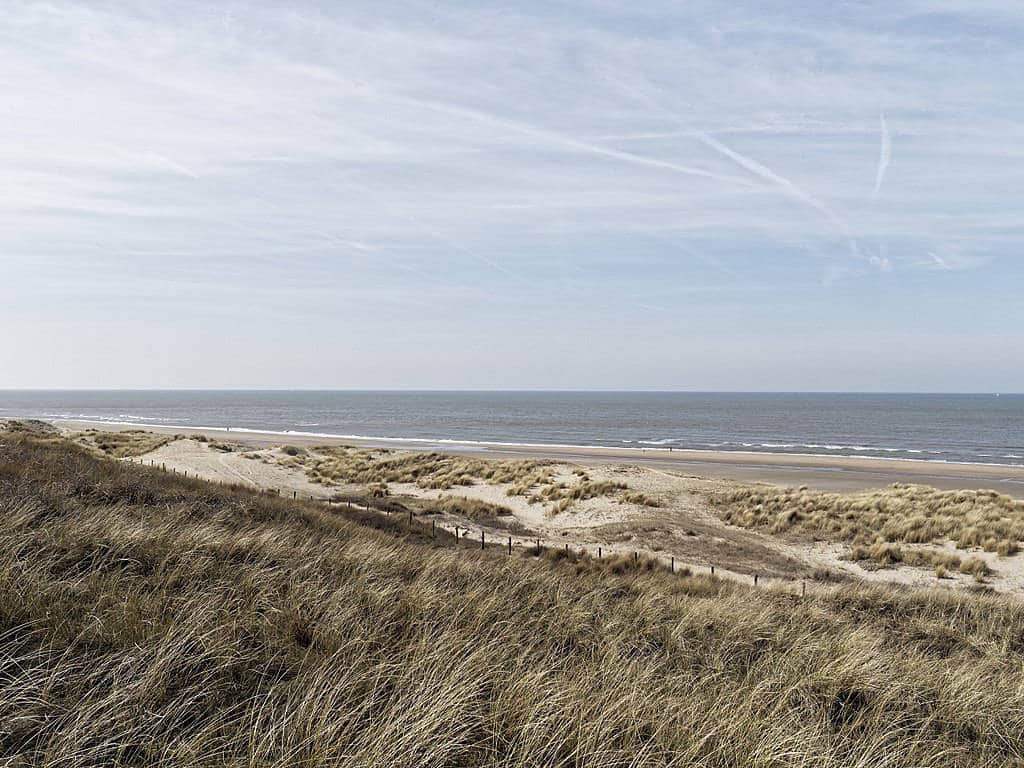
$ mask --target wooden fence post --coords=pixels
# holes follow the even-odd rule
[[[635,551],[634,554],[634,562],[635,564],[638,563],[638,552]]]
[[[711,567],[711,575],[714,575],[715,573],[715,567],[713,564]]]
[[[409,525],[411,526],[413,522],[413,512],[411,508],[409,511]]]
[[[455,542],[457,546],[459,542],[459,528],[456,524],[455,529]]]
[[[671,573],[674,573],[675,569],[675,559],[673,555],[671,558],[671,562],[670,567]]]
[[[297,491],[293,491],[293,500],[296,500],[297,498]]]
[[[481,550],[484,550],[485,546],[485,534],[483,530],[481,530],[480,538],[481,546]]]
[[[756,574],[755,573],[753,578],[754,582],[754,585],[757,586],[758,584],[758,575]]]
[[[512,538],[510,535],[508,538],[508,555],[511,556],[512,552]]]
[[[801,596],[804,597],[806,596],[806,581],[802,579],[801,586],[802,584]]]
[[[436,538],[436,522],[433,520],[431,520],[431,536],[432,538]]]
[[[599,560],[602,559],[602,547],[599,546],[598,549],[598,558]]]

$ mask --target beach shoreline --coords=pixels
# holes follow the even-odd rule
[[[855,490],[889,485],[898,482],[923,484],[945,489],[972,489],[989,488],[1019,498],[1024,498],[1024,466],[851,456],[681,449],[525,444],[496,442],[331,436],[318,434],[203,427],[190,427],[83,420],[55,419],[50,422],[65,431],[142,429],[159,434],[201,434],[211,439],[226,440],[257,446],[288,444],[300,446],[335,445],[466,454],[470,453],[497,458],[541,458],[573,463],[630,464],[649,466],[676,473],[749,482],[764,482],[782,485],[805,485],[822,490]]]

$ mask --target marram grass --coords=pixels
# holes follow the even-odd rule
[[[804,600],[786,591],[756,590],[705,577],[670,575],[660,568],[583,567],[572,559],[462,550],[387,525],[377,531],[320,506],[206,484],[96,457],[66,444],[4,434],[0,439],[0,764],[7,766],[422,766],[769,767],[1020,766],[1024,750],[1024,608],[1015,600],[984,594],[855,586],[816,586]]]

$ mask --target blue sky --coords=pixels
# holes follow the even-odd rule
[[[1007,2],[555,2],[193,3],[19,2],[0,17],[4,95],[0,108],[0,324],[0,387],[251,387],[1021,391],[1024,387],[1024,211],[1024,5]]]

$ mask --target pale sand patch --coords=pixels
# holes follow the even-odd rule
[[[255,488],[279,490],[282,495],[300,494],[306,497],[329,498],[330,490],[310,482],[303,472],[271,462],[248,458],[242,455],[248,451],[241,449],[229,453],[217,450],[202,442],[190,439],[181,439],[163,446],[134,460],[124,460],[147,465],[152,463],[157,466],[166,465],[168,470],[174,470],[214,482],[230,484],[239,484]]]

